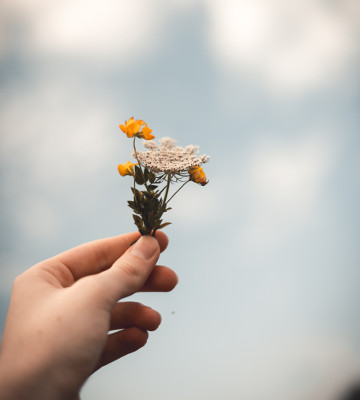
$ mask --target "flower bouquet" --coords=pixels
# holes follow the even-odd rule
[[[170,222],[163,222],[163,214],[171,209],[168,204],[176,194],[189,182],[194,182],[204,187],[208,182],[201,165],[209,160],[209,155],[198,155],[200,147],[191,145],[185,147],[175,146],[176,141],[168,137],[161,138],[158,145],[153,140],[152,130],[143,120],[134,120],[133,117],[118,126],[129,138],[133,138],[133,151],[132,156],[136,160],[135,164],[129,161],[124,164],[118,164],[118,170],[121,176],[133,176],[133,182],[132,189],[133,199],[127,203],[133,211],[134,221],[141,235],[155,235],[156,231],[170,224]],[[136,146],[136,139],[143,139],[146,151],[137,151]],[[178,189],[170,193],[171,184],[181,184]]]

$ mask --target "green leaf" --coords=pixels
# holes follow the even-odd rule
[[[157,211],[159,208],[159,202],[157,198],[155,198],[150,201],[149,202],[149,209],[153,211]]]
[[[144,176],[141,170],[138,166],[135,166],[135,182],[139,185],[143,185],[145,182]]]
[[[133,191],[134,199],[136,206],[140,206],[139,205],[141,202],[141,196],[139,191],[138,190],[133,188],[134,187],[131,187],[132,193]]]
[[[137,206],[134,201],[128,201],[128,205],[135,213],[140,214],[140,212]]]
[[[147,215],[147,224],[152,227],[155,223],[155,215],[153,211],[149,211]]]
[[[154,196],[153,192],[144,192],[146,191],[143,192],[145,197],[149,200],[151,200],[155,197]]]
[[[150,181],[150,183],[154,183],[156,176],[155,178],[155,174],[146,168],[145,168],[144,172],[145,178],[147,181]]]
[[[161,229],[171,224],[171,222],[167,222],[162,224],[156,229]]]
[[[133,217],[135,224],[138,228],[140,231],[143,227],[143,221],[141,217],[137,215],[133,214]]]
[[[151,172],[150,173],[148,177],[148,178],[150,182],[150,183],[154,183],[156,178],[155,174]]]

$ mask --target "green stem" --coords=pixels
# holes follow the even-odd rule
[[[167,198],[169,191],[171,178],[170,180],[170,174],[168,174],[168,177],[166,189],[163,202],[164,202],[162,209],[164,210],[166,207],[167,202]]]
[[[166,187],[165,185],[158,193],[158,195],[161,195],[162,191],[163,193],[164,191],[166,188]]]
[[[146,182],[145,176],[142,170],[141,163],[140,164],[139,160],[137,156],[137,153],[135,143],[136,137],[135,135],[133,142],[133,146],[135,159],[136,159],[140,170],[144,180],[144,184],[147,190],[149,190],[147,185]]]
[[[166,208],[167,202],[167,198],[169,191],[171,181],[171,177],[169,173],[168,176],[167,183],[166,188],[166,189],[163,202],[163,205],[159,211],[158,215],[158,219],[160,219]],[[155,235],[157,229],[154,229],[152,233],[152,236],[156,236]]]
[[[189,182],[190,182],[190,178],[189,180],[182,184],[179,189],[177,189],[167,202],[166,205],[167,205],[176,194]]]

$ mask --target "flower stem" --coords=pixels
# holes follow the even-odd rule
[[[189,180],[182,184],[179,189],[177,189],[169,199],[166,204],[167,205],[176,194],[189,182],[190,182],[190,178]]]
[[[167,202],[167,198],[169,191],[171,178],[170,180],[170,174],[168,174],[167,184],[165,193],[163,203],[164,201],[164,204],[162,208],[165,209]]]
[[[158,220],[160,220],[162,215],[165,211],[167,203],[167,199],[169,191],[171,180],[171,175],[169,174],[167,174],[167,183],[164,198],[162,207],[159,210],[157,216]],[[156,236],[155,235],[157,229],[154,229],[152,232],[152,236]],[[161,192],[164,190],[163,188]]]
[[[158,192],[159,196],[166,188],[166,186],[165,186]]]
[[[142,170],[141,163],[140,163],[138,158],[137,156],[137,152],[135,144],[136,137],[134,137],[133,142],[134,155],[136,159],[140,170],[143,178],[144,180],[144,184],[147,190],[149,190],[147,185],[146,182],[145,176]]]

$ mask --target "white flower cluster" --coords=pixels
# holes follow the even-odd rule
[[[166,137],[159,140],[159,145],[152,141],[144,141],[144,146],[149,150],[142,152],[138,152],[132,154],[141,164],[150,170],[155,173],[163,172],[169,174],[177,174],[187,170],[192,167],[199,166],[208,161],[209,156],[204,154],[205,155],[196,156],[199,152],[199,146],[188,145],[187,147],[175,146],[176,141],[168,137]]]

